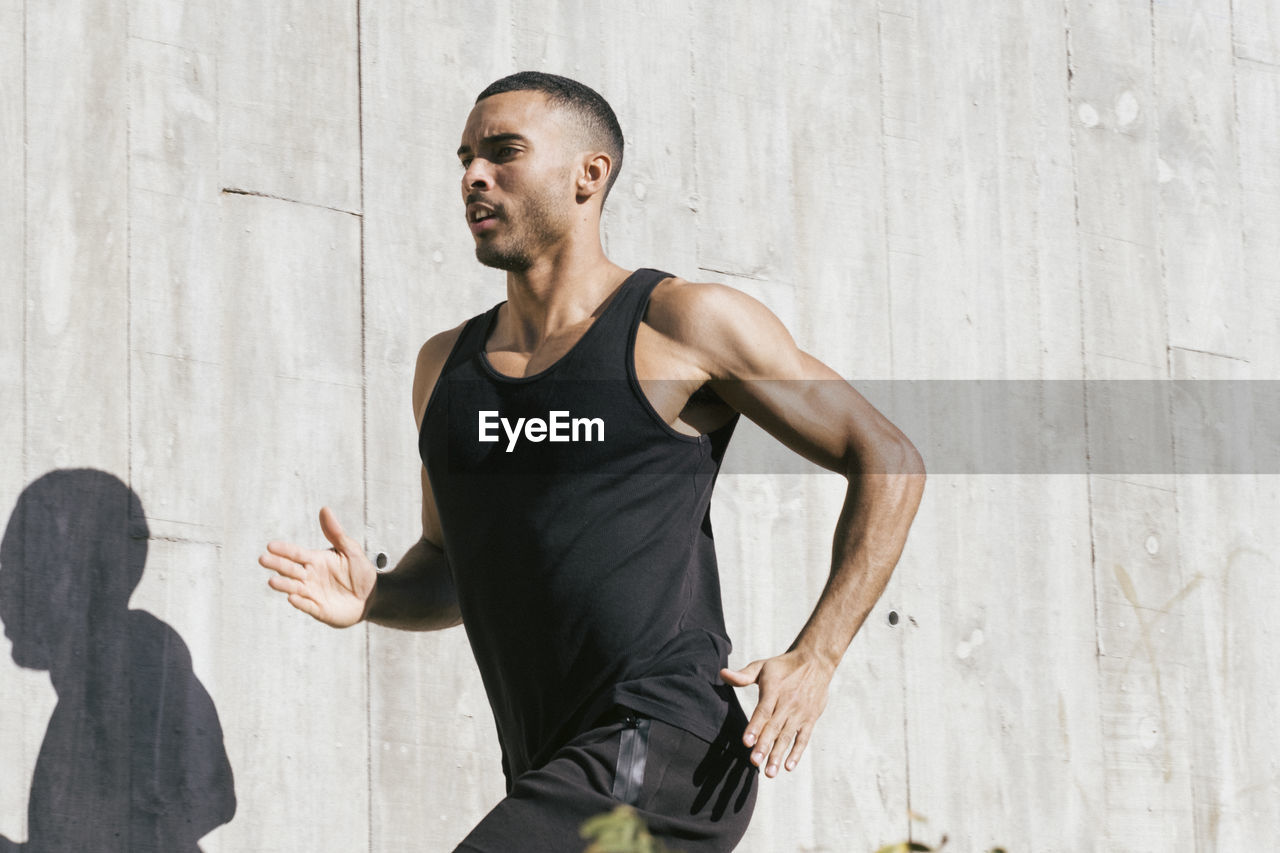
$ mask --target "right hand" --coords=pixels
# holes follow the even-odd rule
[[[353,625],[363,620],[377,577],[377,570],[366,556],[358,542],[346,535],[330,508],[321,508],[319,518],[322,531],[333,547],[328,549],[309,549],[288,542],[272,541],[258,560],[262,566],[275,572],[268,582],[271,588],[286,594],[291,605],[325,624],[341,628]]]

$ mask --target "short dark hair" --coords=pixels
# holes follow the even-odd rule
[[[568,109],[580,119],[584,132],[592,144],[598,145],[609,154],[613,162],[602,202],[608,195],[621,169],[624,151],[624,138],[616,116],[609,104],[598,92],[579,82],[566,77],[537,71],[522,71],[502,78],[492,83],[482,91],[476,99],[476,103],[493,95],[514,91],[535,91],[544,93],[551,105]]]

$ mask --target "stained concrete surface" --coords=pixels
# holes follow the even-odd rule
[[[0,505],[9,524],[24,516],[22,495],[53,470],[89,470],[127,485],[141,508],[112,528],[138,586],[92,610],[107,636],[157,663],[62,668],[74,690],[23,654],[36,599],[8,597],[0,672],[0,837],[37,849],[46,825],[137,833],[124,849],[145,850],[131,797],[147,777],[169,813],[182,814],[183,784],[209,795],[175,849],[317,851],[449,850],[503,792],[492,720],[463,635],[323,629],[275,599],[254,559],[270,537],[320,541],[314,511],[327,502],[369,549],[395,557],[418,536],[418,474],[408,386],[420,342],[503,299],[501,276],[475,264],[461,218],[453,149],[473,96],[495,77],[526,67],[577,76],[611,99],[628,139],[627,163],[605,213],[605,243],[616,261],[739,286],[776,311],[801,344],[850,380],[1267,380],[1280,371],[1280,10],[1274,0],[948,4],[930,0],[771,2],[426,2],[212,3],[207,0],[0,0]],[[1173,465],[1167,472],[935,474],[894,579],[844,661],[813,743],[797,772],[766,784],[743,851],[860,851],[912,835],[963,850],[1206,850],[1280,847],[1275,629],[1278,485],[1273,473],[1222,475]],[[722,477],[713,511],[735,664],[784,650],[821,589],[843,486],[837,476],[749,473]],[[116,707],[169,708],[168,672],[203,725],[197,762],[172,757],[149,777],[134,765],[163,733],[160,723],[85,723]],[[49,761],[94,775],[112,796],[49,802]],[[82,518],[105,510],[91,488],[57,506]],[[0,575],[39,582],[6,551]],[[1084,411],[1101,443],[1107,412]]]

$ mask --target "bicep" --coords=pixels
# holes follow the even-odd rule
[[[867,471],[896,467],[894,460],[909,443],[904,435],[850,384],[823,363],[806,353],[799,352],[796,360],[802,369],[791,377],[767,379],[715,379],[709,384],[728,404],[792,450],[825,469],[845,474],[856,467]]]

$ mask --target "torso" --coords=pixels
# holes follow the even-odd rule
[[[461,614],[498,726],[510,779],[539,764],[608,708],[620,703],[712,742],[734,700],[717,676],[730,648],[720,596],[710,521],[711,494],[738,415],[700,388],[707,386],[718,352],[702,311],[685,308],[703,286],[686,289],[646,268],[632,273],[629,284],[587,318],[522,352],[515,344],[510,304],[471,318],[458,330],[429,340],[420,357],[418,398],[434,391],[420,418],[419,449],[424,471],[424,534],[446,552]],[[554,411],[600,421],[598,438],[513,441],[500,448],[475,427],[486,416],[535,420]]]

